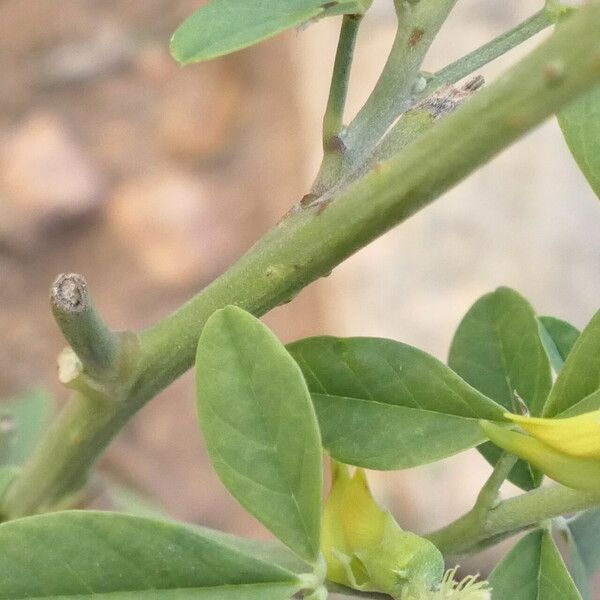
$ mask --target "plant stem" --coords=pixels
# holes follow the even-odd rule
[[[334,138],[340,134],[343,128],[343,119],[356,40],[362,19],[362,15],[344,15],[336,55],[329,96],[323,122],[323,145],[325,153],[335,148]]]
[[[484,522],[490,510],[494,508],[498,502],[500,489],[505,480],[506,480],[517,461],[517,457],[508,453],[504,452],[496,463],[492,472],[489,478],[481,489],[472,511],[480,516],[481,522]]]
[[[344,15],[337,49],[328,101],[323,121],[323,146],[324,156],[315,185],[311,191],[314,195],[320,195],[322,191],[331,188],[339,177],[339,171],[342,164],[345,147],[342,137],[343,121],[354,51],[362,17],[362,15]]]
[[[552,24],[554,24],[547,10],[543,8],[532,16],[508,31],[435,73],[420,96],[421,98],[426,97],[440,87],[455,83],[471,74],[519,45]]]
[[[538,489],[504,501],[488,511],[483,523],[478,512],[471,511],[451,524],[426,536],[431,541],[438,547],[443,554],[450,556],[467,553],[485,545],[486,541],[494,541],[536,525],[542,521],[566,514],[576,512],[600,505],[600,492],[584,492],[557,485]]]
[[[51,305],[54,316],[60,329],[81,362],[85,371],[91,376],[99,379],[112,378],[118,367],[120,348],[120,339],[118,335],[109,329],[96,310],[89,292],[87,284],[83,276],[73,273],[59,275],[51,289]]]
[[[453,84],[473,73],[477,70],[528,39],[552,23],[547,10],[543,9],[511,30],[503,34],[434,74],[422,92],[413,95],[411,102],[411,109],[402,113],[401,117],[385,134],[375,148],[372,155],[350,173],[346,173],[341,185],[347,184],[366,172],[376,163],[392,157],[432,126],[433,120],[443,115],[436,115],[430,110],[417,104],[445,85]],[[466,99],[466,93],[461,101]]]
[[[1,512],[8,518],[39,512],[49,506],[44,491],[66,489],[75,481],[83,481],[90,468],[112,438],[138,409],[192,366],[200,333],[206,320],[217,309],[233,303],[258,316],[289,300],[311,282],[326,275],[347,257],[423,208],[514,141],[600,81],[600,0],[591,0],[536,50],[496,82],[455,112],[437,123],[396,157],[382,164],[331,200],[301,203],[231,268],[175,313],[141,334],[138,362],[123,390],[127,393],[119,402],[94,403],[75,401],[67,406],[30,462],[7,491]],[[548,77],[547,65],[561,64],[564,75],[560,82]]]
[[[398,27],[394,42],[385,66],[372,93],[353,121],[347,128],[343,137],[347,151],[343,161],[347,164],[343,172],[351,170],[364,158],[369,156],[378,142],[400,114],[412,104],[415,86],[420,76],[420,68],[426,53],[442,25],[458,0],[422,0],[417,3],[397,2]]]

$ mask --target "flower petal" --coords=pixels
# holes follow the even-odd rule
[[[577,489],[596,491],[600,489],[600,460],[588,458],[575,457],[564,453],[540,441],[536,438],[497,425],[487,421],[480,421],[480,425],[487,436],[494,444],[527,461],[539,469],[551,478],[564,485]]]
[[[576,457],[600,459],[600,409],[592,412],[569,418],[555,418],[551,419],[526,417],[507,413],[505,416],[543,443],[563,453]]]

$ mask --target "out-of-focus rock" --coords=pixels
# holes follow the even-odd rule
[[[159,85],[171,84],[169,79],[175,75],[180,68],[169,53],[169,49],[164,44],[158,43],[149,43],[139,48],[135,56],[135,67],[137,71],[146,81]]]
[[[100,174],[75,141],[57,116],[51,113],[37,112],[32,115],[4,141],[0,150],[0,195],[3,201],[0,207],[0,237],[10,243],[30,246],[43,233],[45,228],[55,226],[61,222],[86,215],[98,207],[101,200],[103,187]]]
[[[236,252],[236,244],[231,244],[231,238],[235,238],[226,212],[202,180],[180,172],[163,172],[129,181],[117,188],[108,208],[108,218],[111,226],[151,276],[164,285],[188,285],[215,273],[231,260]]]
[[[87,36],[79,41],[62,44],[43,55],[38,66],[38,85],[46,86],[82,83],[86,81],[126,67],[131,60],[135,47],[131,38],[120,28],[108,23],[103,23],[92,36]]]
[[[61,43],[83,32],[92,32],[97,28],[98,16],[92,12],[86,2],[78,0],[1,0],[0,5],[0,53],[7,53],[14,56],[23,56],[30,52],[41,52],[46,51],[55,44]]]
[[[243,85],[238,77],[232,77],[230,73],[224,73],[222,69],[207,67],[203,71],[201,77],[181,77],[164,101],[160,111],[158,128],[163,147],[173,157],[195,163],[207,163],[221,158],[235,140],[234,132],[240,121],[243,103]]]

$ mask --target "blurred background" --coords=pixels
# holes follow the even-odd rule
[[[56,381],[55,357],[64,345],[48,311],[48,288],[58,272],[75,271],[85,273],[102,314],[115,329],[141,329],[160,319],[222,272],[306,192],[320,160],[320,122],[327,94],[339,22],[332,18],[223,59],[182,69],[168,55],[168,40],[175,27],[200,4],[197,0],[0,0],[0,397],[11,398],[36,385],[50,390],[60,403],[66,398]],[[316,333],[387,336],[415,345],[445,360],[453,331],[467,309],[481,295],[500,285],[510,285],[528,297],[540,313],[564,317],[582,327],[600,305],[600,206],[569,155],[555,123],[550,121],[407,223],[359,253],[332,274],[265,319],[285,341]],[[112,445],[100,464],[103,472],[147,496],[173,516],[243,534],[264,536],[264,532],[226,493],[209,467],[195,420],[191,378],[188,374],[146,407]],[[475,451],[441,463],[392,475],[372,474],[373,488],[406,527],[421,531],[441,526],[469,508],[489,469]],[[543,0],[461,0],[433,47],[424,67],[432,72],[507,29],[540,8]],[[392,0],[376,0],[361,32],[348,115],[358,109],[377,77],[393,38],[394,22]],[[526,51],[530,43],[482,70],[489,81]],[[488,554],[473,564],[485,570]]]

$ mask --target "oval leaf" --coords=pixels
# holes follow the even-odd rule
[[[558,120],[565,139],[569,148],[579,167],[598,197],[600,197],[600,86],[579,98],[559,113]]]
[[[573,576],[583,598],[587,599],[591,598],[591,580],[600,567],[600,508],[584,512],[567,522],[568,538]]]
[[[560,372],[569,354],[580,335],[580,331],[568,322],[554,317],[544,316],[538,318],[540,334],[541,339],[550,361],[556,373]]]
[[[264,0],[257,2],[246,0],[213,0],[203,6],[183,23],[172,37],[171,46],[172,55],[182,64],[203,61],[230,53],[253,45],[263,40],[313,19],[329,15],[363,12],[370,3],[362,0]]]
[[[288,347],[304,373],[311,392],[319,420],[324,445],[334,458],[345,463],[376,469],[401,469],[435,461],[479,444],[485,439],[478,424],[479,418],[501,419],[503,411],[499,406],[469,386],[438,360],[415,348],[392,340],[372,338],[349,338],[317,337],[299,341]]]
[[[518,542],[511,551],[494,570],[489,579],[493,592],[493,600],[582,600],[580,595],[549,532],[540,530],[536,530]]]
[[[212,462],[223,483],[239,502],[300,557],[315,562],[319,553],[322,494],[322,452],[318,426],[308,390],[300,369],[278,339],[256,318],[236,307],[228,307],[216,312],[206,323],[199,342],[196,365],[198,407],[201,425]]]
[[[451,345],[448,362],[449,366],[471,385],[512,412],[520,413],[518,402],[524,402],[532,415],[540,415],[551,388],[552,382],[550,364],[540,337],[535,313],[529,303],[515,291],[507,288],[501,288],[480,298],[465,315],[456,332]],[[540,484],[542,476],[523,461],[518,461],[508,478],[522,489],[532,489]],[[480,447],[481,454],[493,465],[502,453],[488,442]]]
[[[555,383],[544,411],[544,416],[551,417],[573,415],[594,409],[595,402],[600,399],[600,310],[595,315],[583,331],[574,345]]]
[[[474,304],[463,319],[453,339],[449,355],[449,366],[471,385],[506,408],[509,412],[518,412],[515,394],[526,404],[531,414],[535,416],[540,415],[552,384],[549,362],[540,338],[535,313],[527,301],[515,291],[507,288],[499,288],[495,292],[485,295]]]
[[[40,599],[92,598],[99,594],[119,593],[118,599],[129,600],[211,599],[216,600],[288,600],[300,587],[297,577],[288,571],[238,551],[180,525],[110,513],[80,512],[75,511],[39,516],[8,522],[0,526],[0,600],[33,598]]]
[[[42,390],[35,390],[15,400],[0,403],[0,465],[6,465],[21,466],[34,448],[46,426],[53,408],[50,396]]]
[[[0,501],[14,478],[20,473],[20,469],[16,467],[0,467]]]

